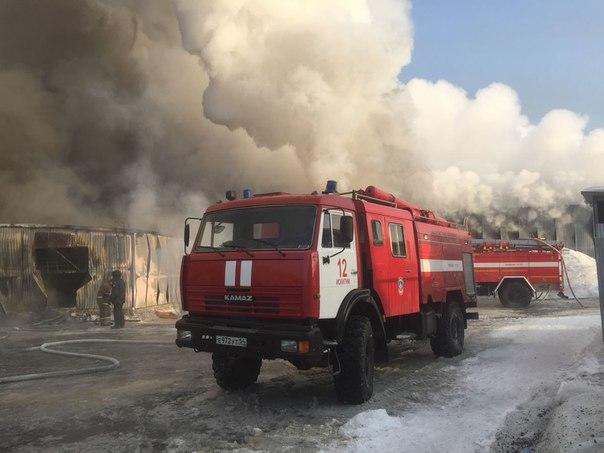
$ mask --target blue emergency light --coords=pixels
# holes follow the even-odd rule
[[[337,181],[333,180],[328,180],[326,186],[325,192],[324,193],[328,194],[337,192]]]
[[[243,198],[245,199],[252,198],[252,190],[250,189],[244,189],[243,192]]]

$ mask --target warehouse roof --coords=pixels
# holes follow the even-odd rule
[[[12,224],[0,224],[0,228],[17,228],[40,229],[66,229],[112,233],[131,234],[135,233],[142,234],[153,234],[163,236],[167,236],[156,231],[127,228],[120,228],[116,227],[112,228],[108,227],[84,226],[72,225],[59,225],[37,224],[27,224],[16,223]]]
[[[585,199],[586,202],[590,204],[592,203],[595,196],[604,197],[604,186],[601,186],[597,187],[593,187],[587,188],[581,191],[581,193]]]

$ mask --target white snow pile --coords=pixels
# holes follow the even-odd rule
[[[342,426],[341,431],[346,437],[357,438],[382,437],[379,433],[386,434],[390,432],[406,429],[402,418],[389,416],[385,409],[377,409],[362,412],[350,419],[346,424]]]
[[[573,289],[577,297],[582,298],[597,298],[599,294],[598,289],[598,285],[596,265],[595,259],[585,254],[575,250],[564,248],[562,253],[570,281]],[[568,281],[564,275],[564,287],[569,289]],[[566,291],[569,296],[571,291]]]

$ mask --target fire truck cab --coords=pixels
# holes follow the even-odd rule
[[[248,191],[243,198],[213,204],[207,209],[190,252],[183,257],[181,272],[182,305],[187,314],[177,322],[177,345],[212,353],[214,374],[218,384],[225,389],[242,389],[256,381],[263,359],[286,359],[300,369],[322,366],[332,368],[336,392],[341,402],[361,403],[372,397],[374,361],[388,359],[387,343],[403,333],[412,333],[421,338],[429,338],[435,355],[450,357],[462,353],[467,318],[476,316],[465,309],[476,305],[469,233],[427,211],[372,187],[343,196],[335,193],[335,183],[329,183],[326,191],[320,194],[302,195],[275,193],[252,196]],[[188,227],[185,227],[185,242],[188,242]]]

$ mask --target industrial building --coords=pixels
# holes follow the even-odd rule
[[[121,270],[126,286],[126,302],[124,308],[130,311],[167,305],[179,307],[179,267],[181,252],[174,239],[154,232],[132,230],[71,226],[58,226],[23,224],[0,224],[0,316],[23,312],[40,311],[48,307],[62,307],[91,312],[97,311],[96,296],[104,278],[113,270]]]
[[[508,214],[495,225],[492,218],[487,219],[480,216],[470,216],[467,222],[473,237],[479,239],[521,239],[535,237],[561,242],[567,247],[581,252],[593,257],[594,251],[592,220],[591,210],[582,205],[572,205],[565,208],[565,214],[556,218],[540,214],[529,208],[522,208],[512,215]]]

